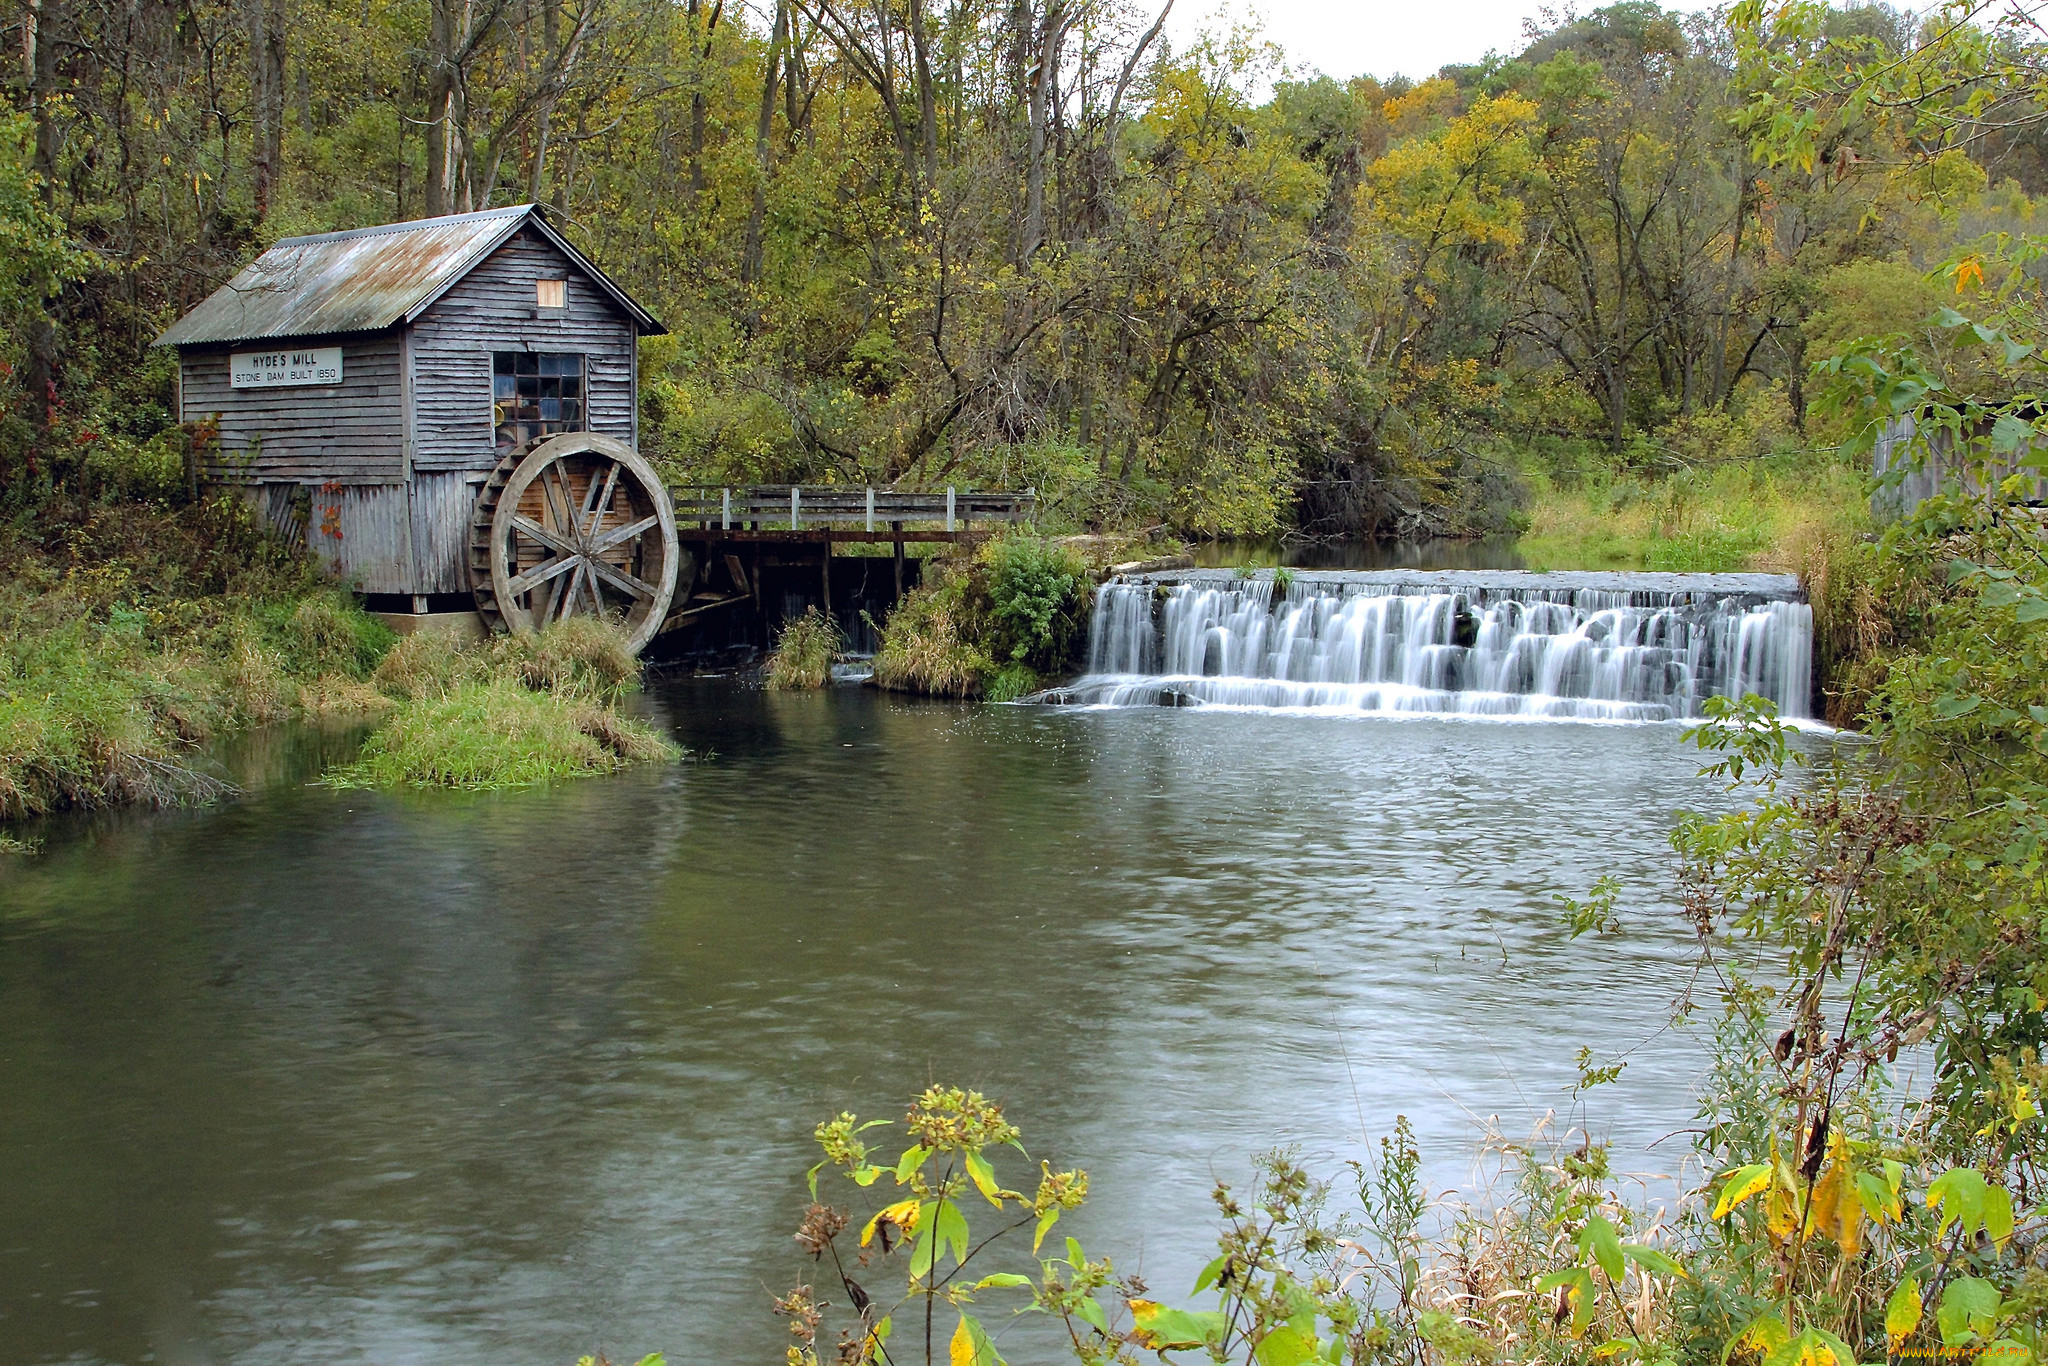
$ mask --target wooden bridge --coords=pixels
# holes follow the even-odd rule
[[[1000,525],[1028,520],[1035,507],[1035,493],[960,491],[915,492],[841,485],[760,485],[734,488],[700,487],[671,489],[678,542],[695,553],[695,575],[687,589],[680,584],[663,632],[695,623],[712,612],[745,602],[760,611],[763,570],[787,579],[792,571],[816,573],[823,601],[832,602],[832,546],[839,543],[893,544],[893,596],[903,596],[906,543],[959,542],[989,534]]]

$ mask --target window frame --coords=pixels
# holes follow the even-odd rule
[[[589,354],[583,351],[501,350],[490,350],[490,427],[494,447],[500,455],[555,435],[592,430],[589,406]],[[564,417],[564,404],[574,404],[573,417]],[[573,393],[563,394],[562,389],[573,386]],[[503,392],[509,379],[511,393]],[[552,403],[554,416],[546,415]],[[530,391],[522,396],[522,384]]]

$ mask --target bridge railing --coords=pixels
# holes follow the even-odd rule
[[[943,522],[949,534],[976,523],[1021,521],[1030,518],[1035,507],[1035,492],[985,492],[950,488],[935,492],[914,492],[840,485],[769,485],[738,487],[679,487],[671,490],[677,522],[730,530],[754,522],[767,529],[801,530],[808,526],[862,524],[868,532],[884,531],[899,523]]]

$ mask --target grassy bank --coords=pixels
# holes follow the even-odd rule
[[[1765,456],[1653,476],[1599,471],[1565,479],[1539,470],[1529,473],[1529,528],[1516,545],[1531,569],[1632,569],[1685,572],[1764,570],[1798,572],[1811,544],[1823,538],[1850,535],[1868,527],[1868,516],[1861,473],[1831,454],[1798,453]]]
[[[633,764],[676,759],[680,750],[650,727],[619,712],[617,703],[638,684],[639,667],[619,629],[595,619],[574,618],[529,635],[499,635],[468,645],[443,634],[417,634],[398,642],[377,667],[370,682],[393,709],[352,763],[327,775],[325,783],[343,788],[442,788],[485,790],[521,787],[614,772]]]
[[[194,748],[225,730],[298,716],[365,709],[379,700],[367,680],[395,637],[258,530],[238,505],[222,503],[171,512],[148,504],[120,505],[49,517],[6,536],[0,592],[0,819],[17,819],[69,806],[172,802],[217,791],[218,784],[190,762]]]
[[[136,501],[47,512],[0,535],[0,819],[14,821],[66,808],[204,800],[227,790],[194,756],[209,739],[244,726],[341,714],[389,714],[351,780],[379,784],[513,785],[611,768],[672,752],[663,740],[617,713],[615,703],[638,669],[613,630],[598,623],[573,623],[532,639],[501,639],[464,651],[433,637],[400,642],[346,592],[320,579],[308,563],[260,530],[236,500],[178,508]],[[23,852],[26,843],[9,835],[0,852]]]

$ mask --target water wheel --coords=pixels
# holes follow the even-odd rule
[[[600,615],[623,621],[636,654],[661,627],[676,585],[681,558],[670,497],[652,467],[624,443],[595,433],[568,433],[508,456],[490,476],[473,507],[470,545],[472,585],[479,612],[492,627],[521,633],[573,615]]]

